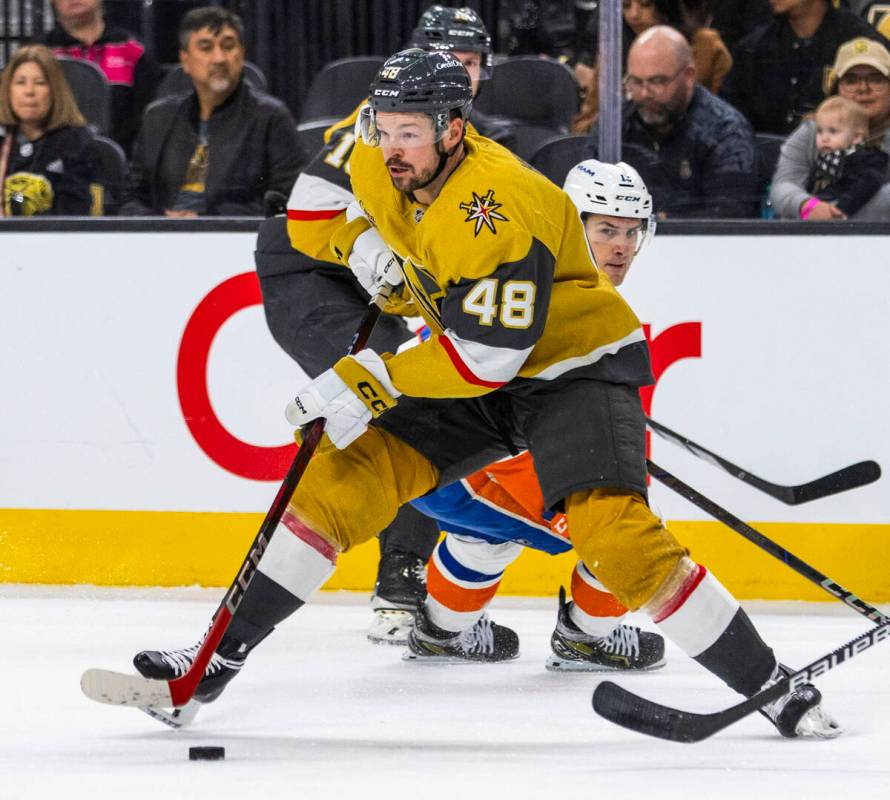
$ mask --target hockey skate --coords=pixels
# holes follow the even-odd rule
[[[760,709],[760,713],[773,723],[782,736],[789,738],[810,737],[829,739],[839,736],[844,730],[839,723],[821,707],[822,694],[813,684],[805,684]],[[787,667],[779,663],[770,679],[762,688],[766,688],[794,672]]]
[[[546,670],[555,671],[580,671],[584,672],[617,671],[649,671],[665,666],[664,649],[664,640],[659,634],[642,631],[638,628],[621,624],[617,625],[609,636],[597,637],[586,634],[572,622],[569,613],[572,603],[566,603],[565,589],[560,587],[557,625],[551,637],[552,653],[545,663]]]
[[[519,654],[519,642],[517,634],[510,628],[496,624],[484,615],[468,630],[457,633],[441,629],[429,619],[425,607],[421,606],[417,613],[416,624],[407,637],[408,650],[403,656],[404,660],[431,663],[499,662],[515,659]]]
[[[224,637],[218,649],[212,656],[204,675],[195,691],[194,700],[202,704],[212,702],[221,694],[225,687],[238,673],[244,664],[250,649],[245,645],[235,642]],[[133,663],[137,670],[143,677],[168,681],[179,677],[185,673],[194,661],[201,644],[200,642],[188,648],[166,651],[142,651],[134,657]]]
[[[414,614],[426,596],[426,572],[425,565],[421,558],[411,554],[396,552],[384,552],[381,556],[377,580],[371,602],[374,619],[367,633],[368,641],[377,644],[405,645],[409,634],[414,625]]]

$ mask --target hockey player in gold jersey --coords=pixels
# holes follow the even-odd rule
[[[566,194],[499,146],[465,129],[471,97],[468,74],[451,54],[406,50],[388,59],[371,85],[370,104],[359,116],[360,139],[351,160],[352,189],[357,201],[331,242],[336,254],[370,290],[388,283],[402,302],[413,302],[434,332],[428,341],[396,355],[366,351],[342,359],[299,393],[286,412],[296,426],[323,416],[326,436],[293,496],[279,532],[273,538],[199,689],[198,699],[214,699],[234,675],[252,648],[329,577],[339,553],[377,534],[405,502],[462,477],[522,446],[532,454],[546,505],[566,510],[573,545],[580,558],[625,607],[646,612],[683,650],[741,694],[750,695],[786,673],[738,603],[704,567],[694,561],[647,506],[643,416],[637,388],[652,381],[646,345],[637,318],[594,263],[578,213]],[[762,710],[784,736],[836,736],[841,728],[822,710],[819,690],[806,683]],[[276,605],[276,586],[297,601]]]

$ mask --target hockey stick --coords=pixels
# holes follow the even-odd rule
[[[811,566],[693,488],[648,459],[647,464],[650,475],[697,506],[701,509],[777,559],[805,578],[869,619],[880,624],[890,621],[888,617]]]
[[[803,484],[787,486],[770,482],[727,460],[647,416],[647,423],[650,429],[666,440],[687,450],[697,457],[714,465],[736,478],[789,505],[798,505],[872,483],[881,477],[881,467],[873,460],[859,462]]]
[[[196,716],[201,704],[192,698],[185,706],[173,710],[169,712],[163,709],[151,707],[140,707],[138,708],[149,716],[174,729],[180,729],[189,726]]]
[[[214,615],[209,629],[191,665],[180,677],[167,681],[99,669],[88,669],[82,675],[81,688],[89,698],[102,703],[143,707],[182,707],[191,700],[210,660],[227,629],[243,597],[278,524],[323,434],[325,420],[320,418],[311,422],[305,430],[302,443],[252,544],[235,578]],[[378,293],[372,300],[347,352],[352,355],[364,348],[385,303],[385,293]]]
[[[685,711],[661,705],[636,695],[609,681],[599,683],[593,695],[593,708],[601,716],[623,727],[655,737],[677,742],[692,743],[702,741],[756,711],[787,693],[814,679],[886,639],[890,639],[890,620],[855,638],[766,689],[762,690],[743,702],[722,711],[702,714]]]
[[[879,627],[855,639],[738,705],[714,714],[697,714],[663,706],[632,693],[609,681],[599,684],[594,692],[593,709],[603,717],[624,727],[656,737],[683,742],[696,742],[708,737],[776,699],[890,636],[890,618],[806,563],[651,461],[647,461],[649,474],[800,574],[846,604],[858,613],[877,623]]]

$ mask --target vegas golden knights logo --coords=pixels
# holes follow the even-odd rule
[[[494,224],[495,220],[509,221],[507,217],[497,211],[503,204],[494,201],[493,189],[489,189],[483,197],[473,192],[471,202],[464,202],[459,204],[459,209],[468,212],[464,222],[475,222],[474,237],[478,236],[484,224],[494,235],[497,231]]]

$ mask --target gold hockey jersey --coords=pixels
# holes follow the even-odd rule
[[[443,398],[480,396],[519,378],[549,381],[570,373],[638,386],[652,383],[644,335],[637,318],[606,277],[597,271],[577,210],[567,195],[557,186],[502,147],[469,129],[464,141],[466,155],[430,206],[421,205],[393,187],[380,150],[356,142],[349,162],[352,190],[369,219],[402,263],[407,289],[434,335],[421,345],[386,359],[394,386],[406,395]],[[337,229],[331,245],[347,255],[356,234],[352,222]]]

